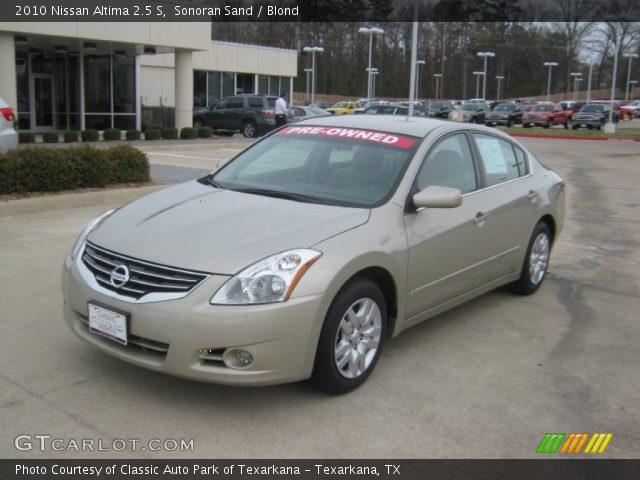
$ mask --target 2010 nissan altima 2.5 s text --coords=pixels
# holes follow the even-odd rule
[[[373,371],[386,341],[411,326],[499,286],[510,283],[519,294],[533,294],[544,280],[552,245],[563,227],[565,196],[563,180],[510,137],[487,127],[428,119],[391,116],[333,116],[287,125],[249,147],[218,171],[197,180],[162,190],[99,216],[84,229],[64,263],[63,278],[66,322],[78,336],[109,354],[142,367],[196,380],[237,385],[263,385],[310,379],[320,389],[343,394],[361,385]]]

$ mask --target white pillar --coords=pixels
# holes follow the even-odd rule
[[[15,46],[13,34],[7,33],[0,33],[0,73],[0,95],[13,109],[15,114],[17,114],[17,96],[16,73]]]
[[[175,79],[175,127],[179,130],[185,127],[191,127],[193,123],[192,115],[193,101],[193,74],[192,51],[188,50],[176,49],[175,54],[175,67],[174,71]]]

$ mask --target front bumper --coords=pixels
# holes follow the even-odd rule
[[[211,276],[184,298],[152,303],[135,303],[118,299],[92,289],[84,279],[81,270],[83,266],[66,257],[62,274],[62,286],[64,298],[64,315],[67,324],[76,335],[108,354],[133,364],[172,375],[207,382],[238,385],[263,385],[290,382],[308,378],[312,371],[319,328],[324,317],[321,311],[321,294],[292,299],[284,303],[244,306],[209,305],[210,298],[230,277],[218,275]],[[128,333],[129,343],[125,346],[88,331],[88,305],[89,301],[129,314]],[[254,361],[249,367],[233,368],[223,361],[224,353],[231,349],[241,349],[251,353]]]
[[[485,123],[485,124],[490,125],[507,125],[511,122],[509,118],[486,118]]]
[[[593,118],[585,119],[575,118],[571,121],[574,125],[585,126],[598,126],[602,124],[603,123],[601,119],[599,118]]]

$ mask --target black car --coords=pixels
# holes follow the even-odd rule
[[[607,121],[608,121],[610,112],[608,104],[587,104],[582,107],[578,113],[574,114],[571,123],[571,128],[576,129],[583,127],[590,129],[594,128],[600,130]],[[614,113],[613,118],[614,122],[617,121],[617,115]]]
[[[238,95],[222,98],[210,107],[193,110],[193,124],[195,128],[206,126],[227,135],[232,135],[236,132],[240,132],[246,137],[257,137],[275,128],[275,103],[278,97],[274,96],[250,95]]]
[[[522,123],[524,109],[521,104],[513,103],[501,103],[495,107],[492,111],[487,113],[485,119],[485,124],[490,126],[497,125],[505,125],[509,127],[516,123]]]
[[[462,116],[462,121],[469,123],[476,123],[483,124],[485,121],[486,114],[489,110],[488,104],[484,103],[477,103],[467,102],[463,103],[459,110]]]
[[[434,102],[430,102],[428,106],[427,114],[430,117],[449,118],[449,113],[453,110],[453,104],[449,101],[436,101]]]

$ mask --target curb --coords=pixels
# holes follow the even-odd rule
[[[76,193],[70,193],[44,196],[40,197],[19,199],[6,201],[0,201],[0,218],[37,213],[64,209],[88,207],[104,205],[125,204],[146,195],[167,187],[169,185],[152,185],[154,186],[126,188]]]
[[[622,142],[640,142],[640,138],[619,138],[597,137],[570,136],[558,135],[541,135],[522,133],[510,133],[508,134],[514,137],[520,137],[542,139],[550,139],[573,140],[580,140],[599,141]]]

